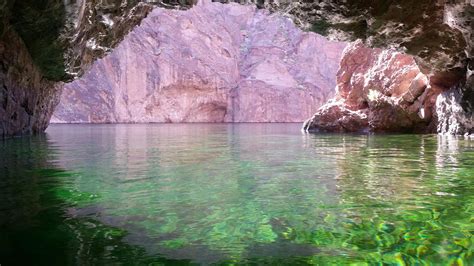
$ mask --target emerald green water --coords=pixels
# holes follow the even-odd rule
[[[165,125],[52,125],[45,135],[12,139],[0,143],[0,262],[1,266],[22,264],[37,265],[179,265],[198,264],[241,265],[474,265],[474,141],[463,138],[426,135],[306,135],[299,132],[300,124],[205,124]]]

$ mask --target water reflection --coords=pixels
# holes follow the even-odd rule
[[[0,201],[0,210],[2,214],[0,217],[0,226],[6,226],[10,224],[21,223],[31,223],[34,217],[42,207],[39,203],[41,180],[41,176],[33,170],[36,169],[48,169],[52,168],[48,159],[50,152],[48,148],[48,140],[44,135],[37,138],[24,138],[11,140],[8,142],[0,142],[0,189],[2,197]]]
[[[324,180],[317,177],[317,170],[326,169],[326,176],[332,168],[322,162],[316,164],[302,152],[298,138],[284,125],[275,129],[266,125],[204,125],[176,125],[158,126],[101,126],[92,131],[84,130],[82,134],[64,134],[61,127],[51,133],[58,146],[62,147],[60,162],[71,162],[62,166],[80,173],[78,180],[88,177],[87,181],[75,182],[76,189],[98,197],[94,215],[104,223],[126,229],[130,234],[125,238],[131,243],[143,246],[152,254],[161,253],[173,258],[183,256],[201,263],[209,263],[240,256],[246,252],[249,246],[275,242],[279,238],[272,228],[285,229],[292,220],[292,216],[297,215],[303,219],[312,219],[316,205],[336,204],[338,195],[326,192],[330,189],[335,190],[335,181],[331,179]],[[100,154],[102,163],[98,170],[86,154],[80,154],[84,142],[94,142],[87,147],[94,147],[93,155]],[[101,135],[105,129],[112,138],[95,137],[95,133]],[[72,211],[70,213],[91,215],[90,211]],[[290,156],[282,156],[276,145]],[[313,248],[292,248],[304,252]],[[290,243],[284,243],[288,249]],[[260,246],[261,251],[267,247]]]
[[[67,171],[60,167],[57,155],[60,148],[53,144],[48,134],[35,136],[10,139],[0,142],[0,264],[5,265],[76,265],[129,263],[144,263],[154,261],[160,263],[190,263],[186,261],[172,261],[159,257],[149,258],[143,249],[128,245],[123,240],[123,235],[119,229],[107,226],[94,219],[82,218],[76,219],[67,211],[78,207],[76,203],[84,200],[79,192],[74,190],[75,182],[81,182],[80,175]]]
[[[363,262],[410,263],[415,261],[472,263],[472,222],[474,210],[474,142],[461,138],[449,138],[432,135],[316,135],[300,134],[298,124],[191,124],[190,125],[55,125],[48,130],[48,137],[39,140],[42,146],[16,147],[12,141],[3,145],[11,151],[2,161],[10,176],[20,175],[26,180],[32,180],[33,194],[19,186],[23,194],[31,194],[36,200],[26,200],[24,206],[33,210],[21,211],[17,202],[4,208],[12,213],[29,224],[40,214],[42,207],[36,202],[45,202],[61,211],[47,216],[40,224],[55,215],[62,218],[55,219],[57,227],[66,225],[72,233],[67,234],[79,254],[66,256],[87,262],[144,261],[171,259],[204,264],[228,262],[314,264],[343,264]],[[53,191],[54,200],[40,199],[45,191]],[[42,154],[39,158],[27,156],[24,152],[29,150]],[[43,169],[54,169],[59,173],[67,168],[67,174],[49,174]],[[36,165],[30,175],[22,171],[32,163]],[[36,185],[34,175],[49,181]],[[11,180],[0,189],[17,187]]]

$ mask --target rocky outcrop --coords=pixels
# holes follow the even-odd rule
[[[436,130],[437,115],[436,110],[436,100],[439,94],[446,89],[436,78],[432,78],[422,73],[420,68],[412,56],[391,50],[374,49],[366,47],[360,42],[355,42],[345,49],[337,76],[336,96],[327,104],[320,108],[316,114],[304,124],[304,129],[308,131],[353,132],[432,132]]]
[[[295,27],[291,21],[281,16],[270,16],[266,10],[257,10],[255,6],[244,6],[235,4],[201,3],[187,11],[180,11],[157,8],[133,30],[111,54],[96,62],[88,73],[81,78],[65,86],[60,103],[51,122],[113,123],[118,122],[300,122],[312,114],[332,95],[339,62],[345,43],[331,42],[314,33],[306,33]]]
[[[0,138],[7,136],[41,132],[46,129],[55,106],[59,99],[61,85],[44,79],[37,67],[36,67],[23,42],[13,30],[6,30],[0,38]]]
[[[472,81],[474,66],[474,37],[473,33],[474,23],[474,2],[467,0],[441,1],[384,0],[378,1],[353,0],[309,1],[280,1],[264,0],[261,5],[276,12],[285,13],[292,17],[301,27],[311,29],[332,39],[343,40],[349,40],[362,39],[368,47],[390,48],[413,55],[423,73],[432,76],[431,81],[436,78],[443,83],[442,87],[450,87],[460,95],[447,102],[441,99],[445,104],[451,103],[452,107],[440,109],[445,111],[454,110],[459,106],[464,113],[463,117],[472,117],[474,102],[474,86]],[[458,119],[460,112],[439,114],[446,121],[465,121],[469,123],[462,126],[452,125],[446,125],[439,127],[441,133],[459,132],[462,127],[469,132],[470,120]]]

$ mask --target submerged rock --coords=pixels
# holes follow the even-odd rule
[[[85,76],[65,86],[60,103],[51,122],[81,122],[85,123],[124,122],[301,122],[333,95],[336,73],[345,43],[328,41],[323,37],[316,34],[301,31],[288,19],[251,6],[202,2],[190,10],[180,11],[157,8],[133,30],[111,54],[96,62]]]
[[[435,108],[436,98],[443,89],[440,85],[430,82],[430,78],[422,72],[412,56],[391,50],[374,49],[366,47],[360,42],[355,42],[348,46],[344,53],[337,76],[336,96],[328,103],[321,107],[315,115],[304,124],[304,129],[308,131],[353,132],[430,132],[434,130],[436,121]]]

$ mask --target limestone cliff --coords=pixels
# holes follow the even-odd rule
[[[335,77],[345,43],[331,42],[316,34],[300,31],[289,19],[260,10],[253,6],[245,6],[234,4],[202,3],[186,11],[181,11],[157,8],[135,28],[111,54],[96,62],[90,71],[81,78],[65,86],[61,100],[52,120],[54,122],[90,122],[94,123],[135,122],[301,122],[316,111],[333,93]]]

